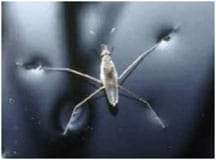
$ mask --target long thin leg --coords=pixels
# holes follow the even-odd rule
[[[69,72],[80,76],[91,80],[99,84],[102,84],[100,80],[91,76],[87,74],[82,73],[78,71],[68,68],[64,68],[54,67],[44,67],[43,66],[44,70],[54,71],[58,71]]]
[[[133,61],[120,75],[119,78],[120,81],[122,81],[127,78],[126,74],[127,75],[133,71],[136,67],[143,59],[145,57],[155,49],[159,44],[160,43],[156,43],[156,44],[144,52]]]
[[[99,84],[102,84],[102,82],[98,79],[91,76],[87,74],[82,73],[73,69],[67,68],[56,67],[52,67],[40,66],[40,69],[43,69],[49,71],[55,71],[68,72],[78,75],[87,79],[89,79]],[[20,67],[24,67],[24,64],[17,62],[16,65]]]
[[[156,120],[158,121],[162,128],[165,128],[166,127],[162,121],[156,113],[151,106],[149,102],[135,94],[135,93],[124,87],[119,85],[119,88],[123,90],[129,94],[130,95],[134,97],[134,98],[147,105],[147,106],[151,111],[154,115]]]
[[[154,45],[150,48],[144,52],[139,56],[138,56],[136,60],[135,60],[123,71],[119,77],[119,79],[122,83],[128,76],[126,75],[129,75],[136,67],[143,59],[146,56],[154,50],[162,41],[167,39],[170,35],[171,34],[177,32],[179,29],[180,25],[179,24],[175,26],[167,35],[160,39],[160,41],[159,41]]]
[[[76,113],[80,107],[94,96],[98,93],[104,89],[104,86],[103,86],[99,88],[83,100],[75,106],[71,115],[69,122],[68,122],[66,127],[63,133],[63,135],[66,135],[68,130],[70,129],[71,123],[72,123],[74,114],[76,114]]]

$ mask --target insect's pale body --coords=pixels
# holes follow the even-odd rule
[[[118,102],[119,97],[118,88],[118,74],[115,66],[110,55],[110,53],[106,46],[103,47],[105,47],[102,52],[101,54],[102,58],[101,60],[100,77],[101,81],[103,84],[105,88],[105,91],[109,102],[114,108]]]

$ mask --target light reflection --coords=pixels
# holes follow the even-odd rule
[[[173,36],[173,34],[170,35],[163,39],[159,42],[158,49],[163,50],[170,49],[171,45],[173,48],[175,41],[176,43],[176,38],[177,37]]]
[[[28,70],[30,73],[38,75],[42,74],[44,71],[43,67],[40,65],[35,68],[32,68]]]
[[[29,67],[31,66],[26,67],[26,66],[19,67],[19,72],[18,76],[19,75],[23,78],[30,81],[37,81],[43,77],[45,73],[44,69],[43,69],[42,65],[37,65],[39,66]]]

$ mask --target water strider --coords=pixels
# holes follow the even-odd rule
[[[158,47],[158,46],[162,41],[166,41],[166,37],[170,35],[168,35],[162,39],[150,48],[138,56],[118,77],[118,73],[116,69],[115,65],[112,60],[111,53],[107,45],[101,45],[102,49],[100,54],[101,58],[100,75],[100,79],[95,78],[91,76],[69,68],[49,67],[45,66],[41,66],[41,70],[42,69],[46,71],[58,71],[69,72],[75,74],[92,81],[93,81],[101,86],[75,106],[72,113],[69,121],[62,135],[66,135],[72,124],[73,120],[73,118],[77,112],[80,107],[94,96],[100,92],[104,90],[106,94],[109,104],[114,107],[118,104],[119,100],[119,89],[125,92],[133,97],[142,103],[144,103],[151,111],[154,115],[154,117],[158,122],[161,126],[163,128],[167,127],[165,125],[154,110],[153,109],[149,102],[143,98],[139,96],[130,90],[122,86],[121,84],[127,77],[136,67],[142,60],[142,59]]]

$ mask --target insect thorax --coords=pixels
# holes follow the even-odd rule
[[[101,66],[101,79],[103,82],[108,80],[111,79],[115,79],[117,78],[117,74],[114,64],[110,55],[105,55],[102,57]]]
[[[103,56],[102,60],[104,72],[107,73],[113,72],[114,65],[110,56],[108,55],[104,55],[106,56]]]

